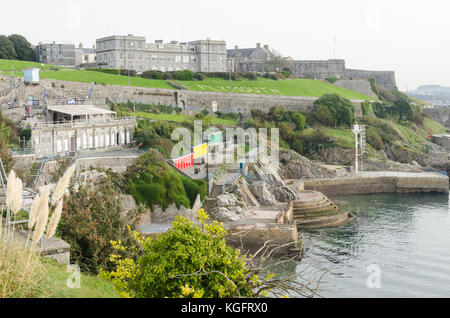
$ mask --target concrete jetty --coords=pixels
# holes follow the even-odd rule
[[[385,171],[387,172],[364,172],[344,177],[333,178],[313,179],[304,180],[300,187],[300,190],[312,190],[320,192],[327,196],[365,194],[386,193],[449,193],[449,177],[442,174],[431,172],[418,173],[396,172]]]

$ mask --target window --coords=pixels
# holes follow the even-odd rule
[[[180,61],[181,63],[181,56],[177,55],[176,57],[175,55],[175,62],[179,63]]]
[[[189,56],[183,56],[183,63],[189,63]]]

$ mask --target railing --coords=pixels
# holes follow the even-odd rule
[[[103,120],[93,121],[91,120],[87,122],[82,120],[79,120],[71,122],[66,122],[44,123],[36,123],[32,128],[32,130],[38,130],[48,128],[54,129],[55,128],[76,127],[80,127],[104,125],[124,124],[127,123],[134,125],[136,124],[136,117],[123,117],[125,118],[110,120]]]
[[[39,178],[42,173],[44,167],[47,162],[56,160],[58,158],[56,157],[48,157],[50,158],[46,158],[42,159],[40,167],[37,172],[34,181],[35,186],[38,182]]]

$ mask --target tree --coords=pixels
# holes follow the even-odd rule
[[[403,120],[408,120],[412,118],[413,113],[411,105],[408,102],[405,98],[398,98],[398,99],[394,101],[394,105],[393,112],[397,114],[399,122]]]
[[[0,59],[15,59],[17,56],[16,52],[13,45],[7,36],[3,35],[0,35]]]
[[[18,60],[33,61],[35,60],[35,53],[31,45],[27,40],[26,38],[21,35],[16,34],[12,34],[8,38],[12,44],[16,53],[16,57]]]
[[[324,114],[327,122],[323,122],[323,124],[330,125],[330,122],[327,121],[331,119],[334,123],[335,126],[351,126],[354,122],[355,119],[354,114],[354,106],[351,101],[340,96],[336,94],[325,94],[314,102],[316,112]],[[322,107],[326,108],[330,114],[325,115],[326,111]]]

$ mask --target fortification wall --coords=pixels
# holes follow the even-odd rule
[[[378,96],[373,92],[369,81],[365,79],[355,80],[342,79],[335,82],[334,85],[358,92],[374,98],[378,98]]]
[[[346,69],[346,78],[351,80],[364,79],[368,80],[369,79],[375,79],[377,85],[383,86],[389,89],[397,89],[395,77],[395,72],[391,71],[370,71],[366,70]]]
[[[44,102],[45,88],[49,95],[49,102],[55,99],[86,99],[88,103],[98,104],[107,100],[118,102],[125,102],[130,101],[139,103],[162,104],[181,108],[188,111],[199,111],[206,109],[211,111],[232,112],[238,113],[252,109],[258,109],[267,112],[273,107],[282,106],[289,110],[307,112],[313,108],[314,101],[318,98],[312,97],[254,94],[211,92],[133,87],[113,85],[94,85],[90,83],[71,82],[43,79],[39,85],[24,85],[19,89],[11,93],[9,99],[28,100],[29,96],[33,96],[35,100],[39,100],[42,106]],[[25,108],[21,107],[10,112],[20,112],[16,118],[25,116]],[[93,90],[92,99],[88,100],[91,86]],[[354,101],[357,108],[360,101]]]
[[[288,66],[291,70],[294,76],[297,78],[324,79],[330,77],[345,78],[345,60],[334,60],[312,61],[298,61],[293,61],[288,63]]]

